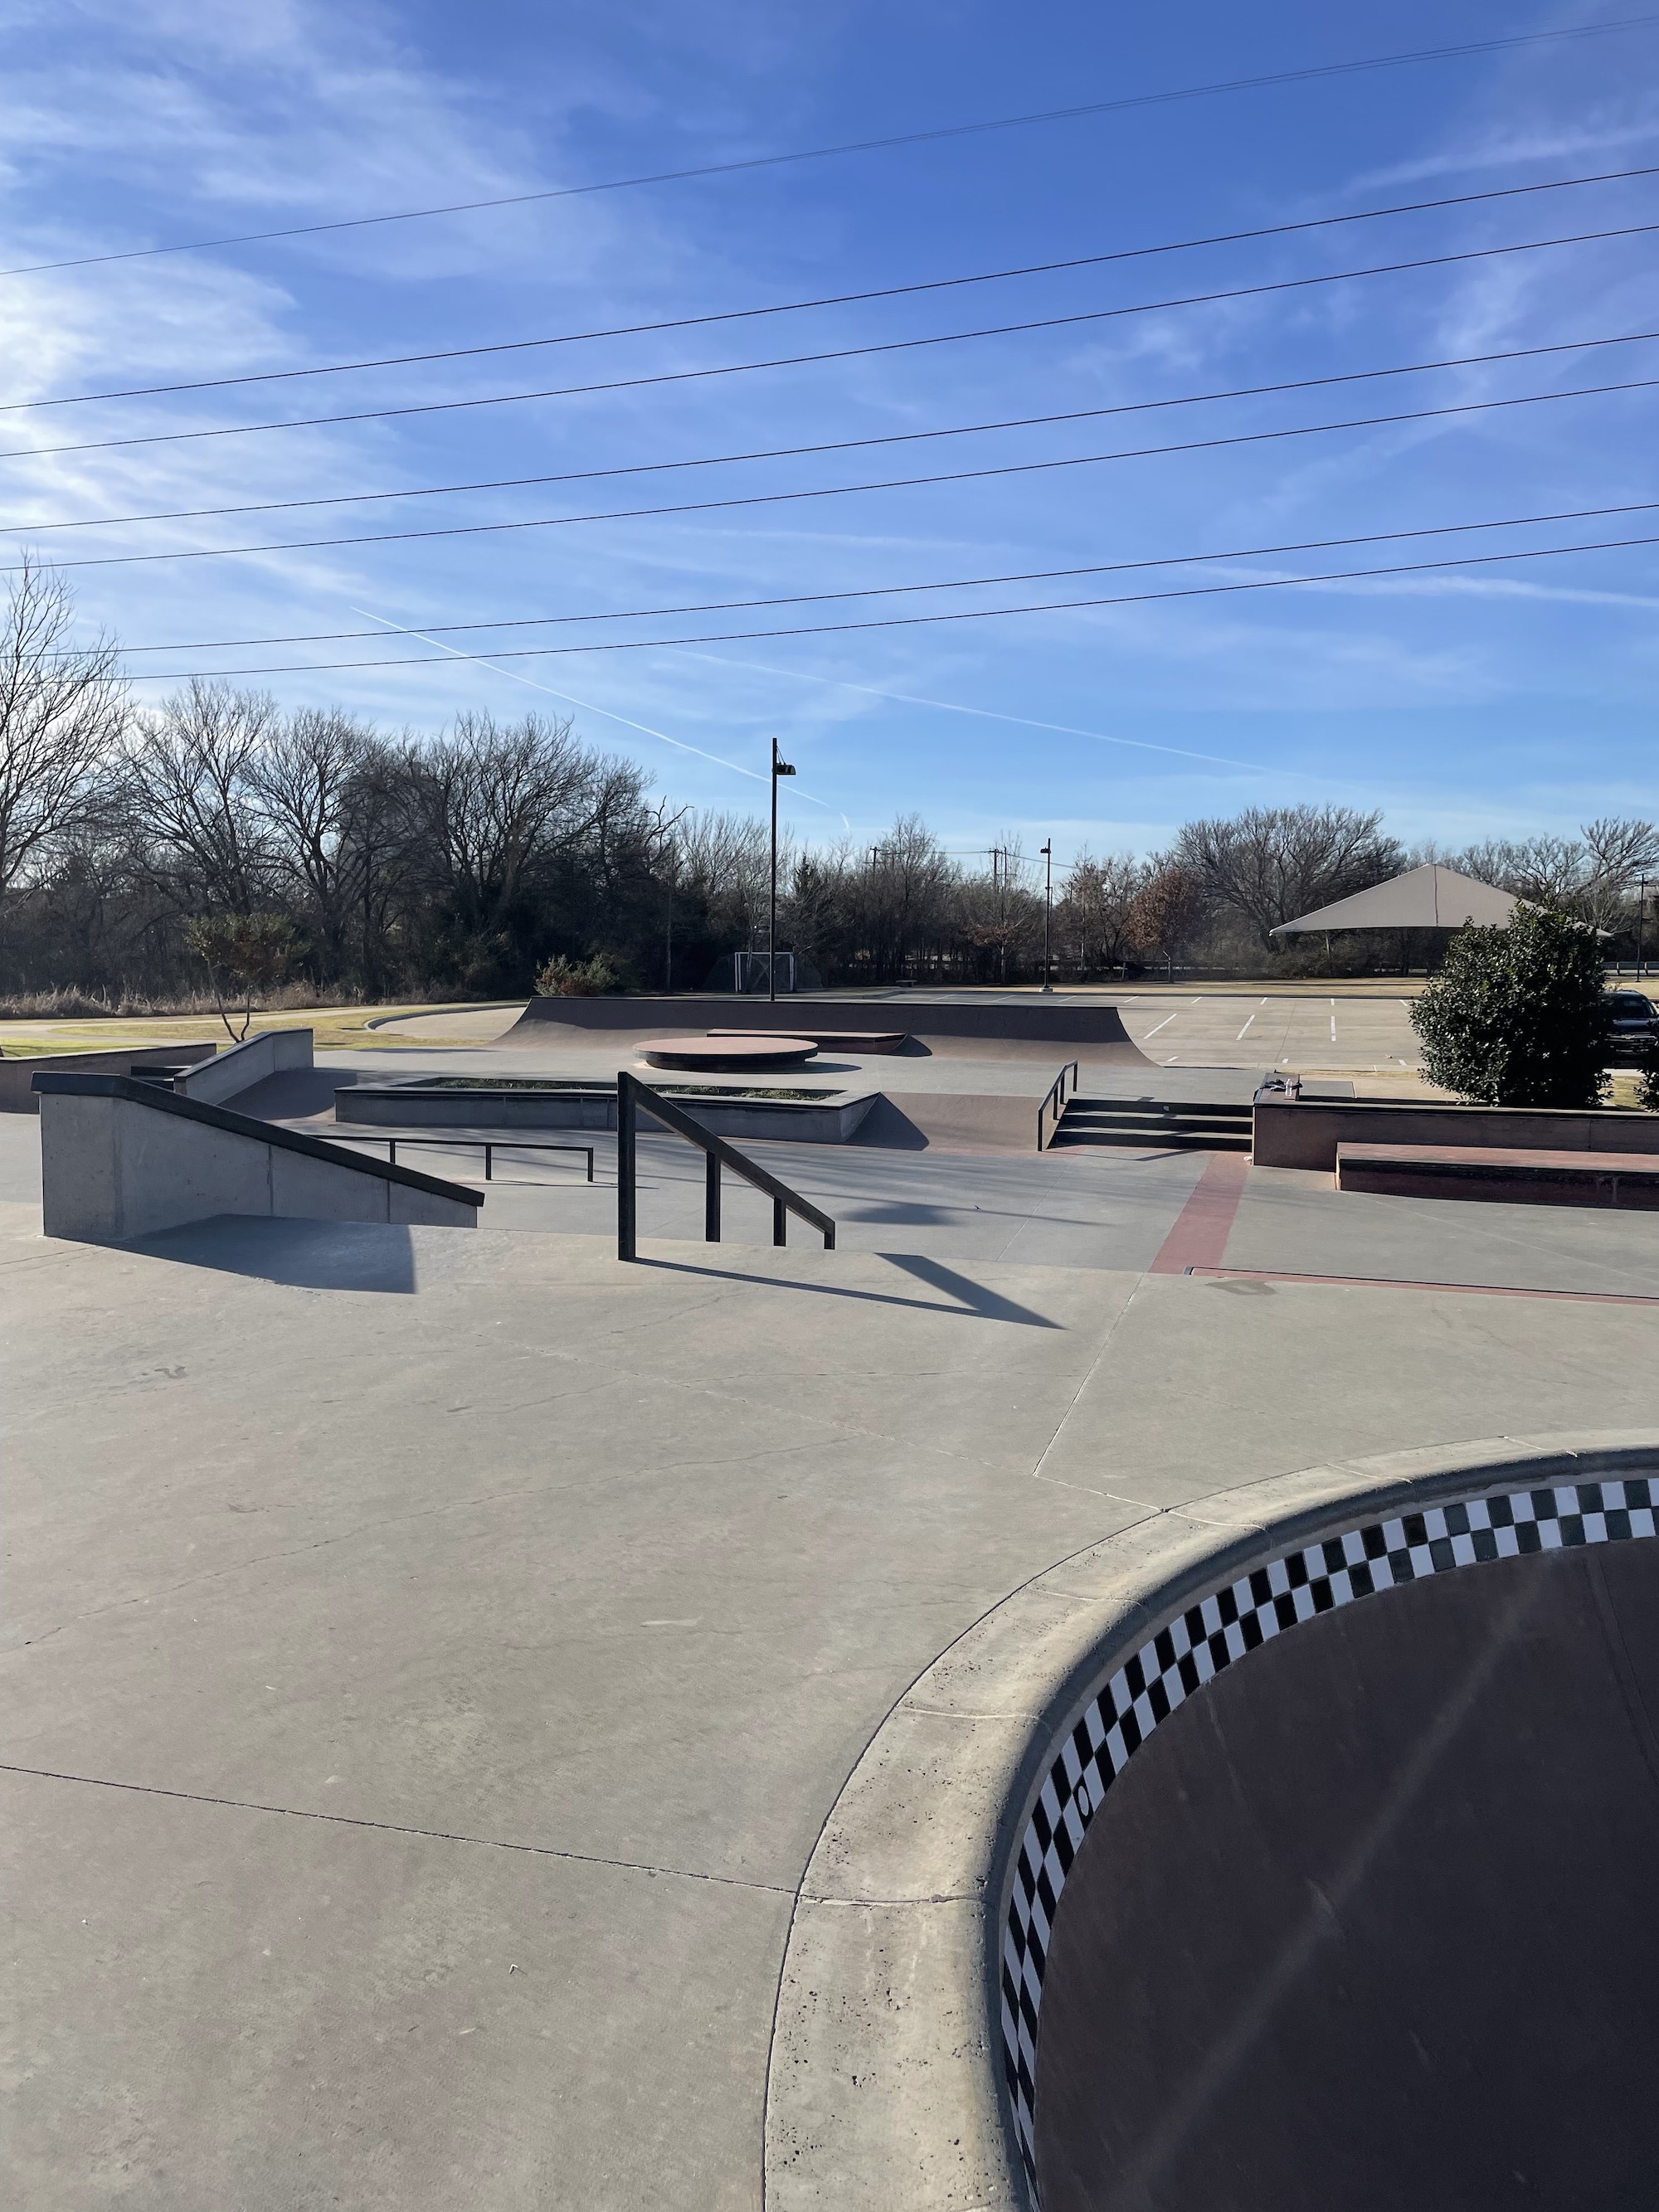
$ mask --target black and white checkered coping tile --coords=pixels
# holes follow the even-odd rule
[[[1017,1854],[1004,1933],[1000,1980],[1004,2064],[1021,2155],[1035,2195],[1034,2118],[1038,2023],[1052,1926],[1069,1869],[1107,1790],[1158,1724],[1215,1675],[1270,1639],[1324,1612],[1417,1580],[1484,1561],[1656,1534],[1655,1481],[1625,1480],[1480,1494],[1355,1527],[1285,1554],[1194,1601],[1093,1691],[1049,1765]]]

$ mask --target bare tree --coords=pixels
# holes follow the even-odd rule
[[[580,744],[569,718],[550,722],[534,714],[505,729],[486,714],[459,716],[450,736],[411,749],[407,757],[430,858],[462,929],[480,938],[501,927],[544,862],[581,842],[596,839],[602,866],[604,835],[640,810],[644,774],[631,764],[601,757]]]
[[[267,694],[235,690],[227,684],[195,679],[141,725],[127,752],[122,797],[134,836],[155,882],[184,911],[249,914],[263,906],[274,866],[256,781],[261,755],[278,727],[276,704]]]
[[[1381,832],[1382,812],[1361,813],[1346,807],[1301,805],[1289,808],[1251,808],[1231,819],[1200,821],[1182,830],[1171,857],[1194,872],[1209,900],[1247,916],[1267,946],[1276,927],[1395,874],[1406,859],[1399,842]]]
[[[0,892],[9,888],[41,858],[43,848],[72,824],[121,737],[128,710],[125,684],[118,672],[118,648],[101,634],[89,647],[70,643],[75,620],[73,597],[60,579],[27,557],[12,584],[0,624]]]
[[[373,846],[352,834],[362,813],[364,777],[377,749],[371,728],[340,710],[307,708],[294,713],[250,758],[246,770],[247,786],[265,817],[273,860],[310,918],[317,951],[328,974],[337,975],[345,963],[348,934],[362,905],[364,867],[373,866]]]
[[[1124,964],[1135,945],[1130,924],[1136,901],[1149,880],[1148,865],[1128,854],[1109,854],[1097,861],[1086,848],[1075,859],[1066,878],[1057,921],[1063,943],[1076,945],[1081,974]]]
[[[1171,854],[1149,861],[1146,880],[1134,899],[1127,920],[1127,933],[1132,945],[1149,957],[1164,958],[1170,978],[1177,957],[1188,948],[1203,924],[1207,902],[1205,887],[1197,870]]]

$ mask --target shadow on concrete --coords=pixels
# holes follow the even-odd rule
[[[855,1302],[973,1318],[1002,1321],[1047,1329],[1060,1329],[1063,1325],[994,1293],[936,1262],[915,1255],[883,1253],[875,1255],[947,1293],[952,1302],[949,1304],[856,1289],[844,1285],[803,1281],[641,1256],[634,1264],[662,1271],[702,1276],[720,1282],[740,1281]]]
[[[337,1090],[352,1085],[360,1079],[348,1070],[314,1068],[282,1070],[237,1093],[228,1102],[234,1111],[265,1120],[307,1119],[331,1113]]]
[[[1047,1328],[1058,1328],[1060,1324],[993,1291],[933,1259],[916,1255],[884,1253],[878,1255],[931,1286],[945,1291],[980,1318],[1000,1320]]]
[[[908,1151],[926,1150],[928,1140],[923,1131],[884,1094],[878,1094],[874,1103],[848,1141],[852,1145]]]
[[[261,1219],[222,1215],[132,1241],[124,1248],[172,1262],[302,1288],[411,1295],[416,1289],[414,1248],[409,1227],[398,1224]]]

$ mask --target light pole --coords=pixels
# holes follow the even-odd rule
[[[770,878],[769,938],[769,1001],[775,1002],[778,815],[778,781],[781,777],[795,775],[795,768],[782,760],[775,737],[771,741],[770,811]]]
[[[1039,849],[1045,860],[1045,893],[1043,977],[1042,989],[1044,993],[1052,993],[1051,969],[1052,844],[1051,839]]]

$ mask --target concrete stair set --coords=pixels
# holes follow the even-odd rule
[[[1252,1108],[1248,1104],[1201,1103],[1144,1099],[1129,1101],[1077,1096],[1067,1101],[1048,1149],[1090,1146],[1237,1152],[1249,1154],[1252,1143]]]

